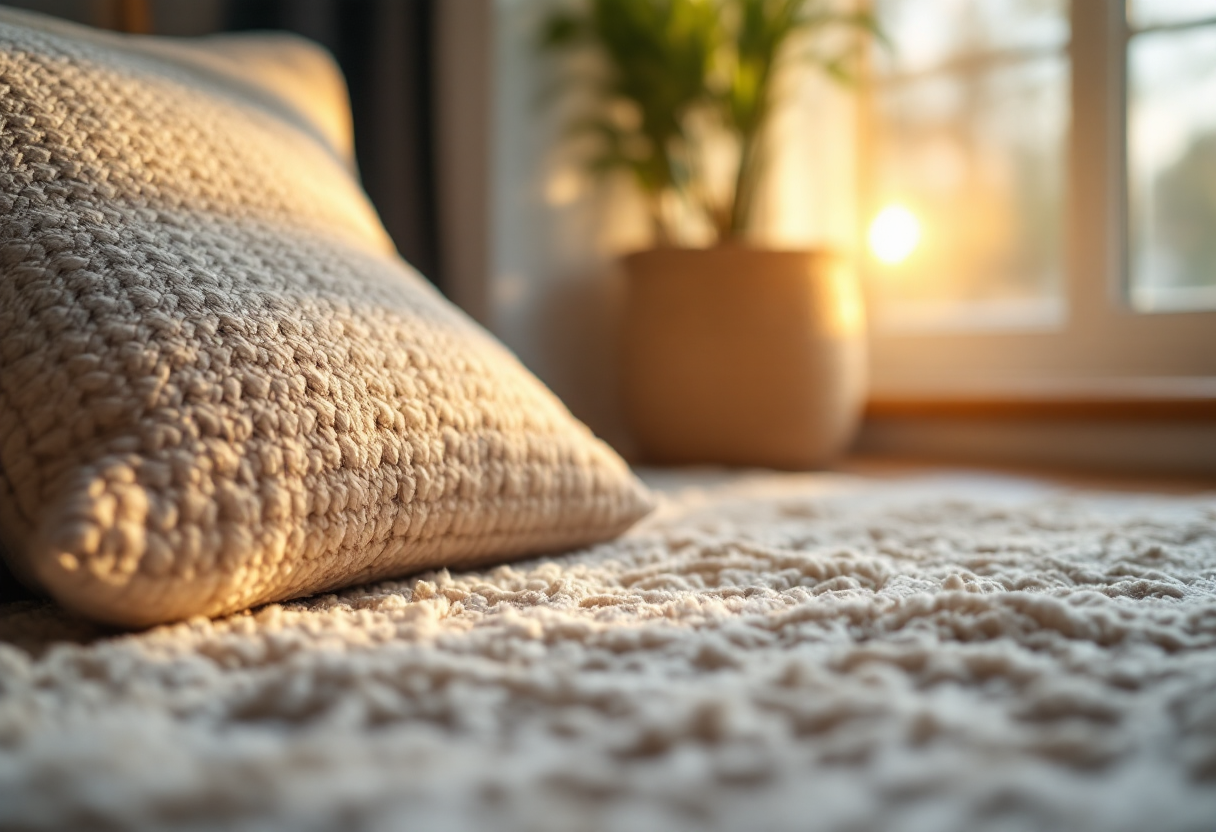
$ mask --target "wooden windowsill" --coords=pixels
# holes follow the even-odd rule
[[[1064,382],[964,393],[890,393],[879,391],[872,395],[866,405],[865,416],[872,419],[1019,421],[1030,420],[1043,421],[1216,422],[1216,378],[1120,379],[1070,384]]]
[[[1216,489],[1216,474],[1193,473],[1167,474],[1153,472],[1097,471],[1065,465],[990,463],[935,459],[927,457],[850,454],[835,462],[830,471],[874,478],[900,478],[960,474],[1024,477],[1084,490],[1189,495],[1212,494]]]

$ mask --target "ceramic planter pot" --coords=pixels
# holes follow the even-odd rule
[[[705,250],[653,249],[624,258],[628,284],[623,351],[622,379],[626,416],[646,461],[669,463],[715,463],[800,469],[822,466],[843,450],[856,428],[865,393],[866,367],[863,311],[857,280],[844,259],[825,251],[774,251],[735,245]]]

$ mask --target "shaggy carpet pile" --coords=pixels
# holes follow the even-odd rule
[[[619,541],[560,556],[472,572],[435,572],[234,615],[126,634],[98,631],[39,601],[0,605],[0,829],[728,830],[1216,830],[1216,495],[1175,497],[1082,492],[1024,480],[954,476],[875,480],[843,475],[652,476],[663,498],[658,513]]]

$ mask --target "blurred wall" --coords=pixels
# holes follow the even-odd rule
[[[444,290],[449,298],[482,324],[489,324],[491,313],[489,289],[491,134],[494,56],[494,0],[443,0],[435,5],[435,106],[436,132],[435,149],[440,252],[444,270]]]

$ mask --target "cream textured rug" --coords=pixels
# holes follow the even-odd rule
[[[590,830],[1190,830],[1216,830],[1216,498],[1081,493],[1027,481],[956,476],[880,481],[837,475],[719,477],[649,476],[665,495],[658,514],[615,544],[479,572],[432,573],[211,621],[202,619],[127,636],[100,633],[37,601],[0,605],[0,825],[1,829]]]

